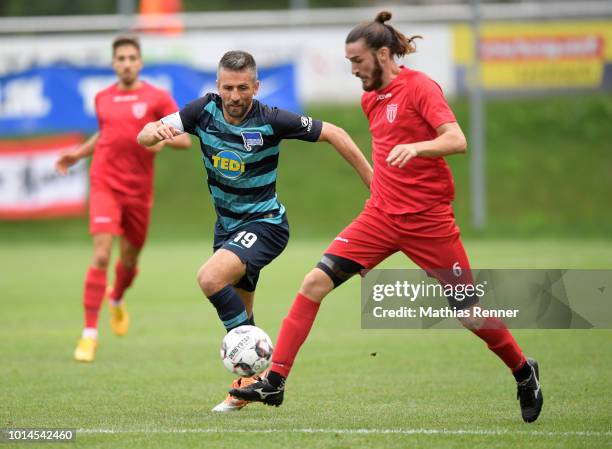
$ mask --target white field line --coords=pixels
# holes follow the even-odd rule
[[[552,437],[607,437],[612,436],[612,430],[608,431],[567,431],[561,432],[532,430],[474,429],[425,429],[421,428],[407,429],[339,429],[313,428],[291,429],[229,429],[207,428],[182,429],[178,428],[132,429],[124,429],[100,428],[98,429],[78,429],[76,434],[209,434],[326,434],[359,435],[383,435],[387,434],[406,435],[453,435],[486,436],[518,435]]]

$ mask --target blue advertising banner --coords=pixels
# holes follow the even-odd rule
[[[99,129],[94,108],[94,98],[98,92],[116,81],[113,69],[105,68],[62,66],[34,67],[29,70],[0,77],[0,136],[11,136],[78,131],[88,133]],[[170,92],[180,107],[208,92],[216,92],[216,73],[212,71],[204,71],[177,64],[164,64],[160,65],[147,65],[140,74],[143,79]],[[294,66],[290,64],[258,69],[261,86],[257,99],[267,104],[299,113],[301,109],[297,98]]]

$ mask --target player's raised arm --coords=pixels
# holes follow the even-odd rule
[[[97,131],[84,143],[76,149],[74,150],[63,152],[56,161],[55,166],[56,171],[62,175],[67,174],[69,168],[81,159],[90,156],[94,151],[96,143],[99,137],[99,132]]]
[[[321,133],[319,137],[319,141],[325,141],[331,144],[338,152],[355,170],[359,175],[364,183],[369,189],[373,174],[373,169],[359,148],[347,132],[343,129],[337,126],[327,122],[323,122]]]
[[[137,137],[137,140],[140,145],[147,147],[152,147],[163,141],[169,144],[174,144],[173,140],[178,136],[183,135],[183,130],[175,127],[170,124],[167,124],[160,121],[151,122],[147,123],[139,133]],[[191,145],[190,139],[188,144],[186,147]]]
[[[170,147],[177,149],[183,149],[190,148],[192,143],[190,135],[188,134],[189,130],[184,127],[180,112],[175,112],[163,118],[158,122],[162,125],[166,125],[170,131],[173,131],[174,137],[167,141],[163,141]]]
[[[305,116],[301,116],[289,111],[275,108],[271,111],[272,125],[276,133],[283,138],[288,139],[297,139],[311,142],[324,141],[330,143],[357,172],[365,184],[369,189],[373,175],[373,170],[361,151],[345,130],[330,123],[324,122]]]

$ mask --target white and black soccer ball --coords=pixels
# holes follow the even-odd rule
[[[248,325],[244,325],[233,329],[224,338],[220,350],[220,355],[224,365],[228,370],[242,377],[251,377],[260,373],[270,366],[273,349],[272,341],[268,335],[261,329],[255,326]]]

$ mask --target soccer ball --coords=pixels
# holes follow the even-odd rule
[[[261,329],[255,326],[248,325],[244,325],[233,329],[224,338],[220,350],[220,355],[224,365],[229,371],[242,377],[251,377],[260,373],[270,366],[273,349],[273,347],[270,337]]]

